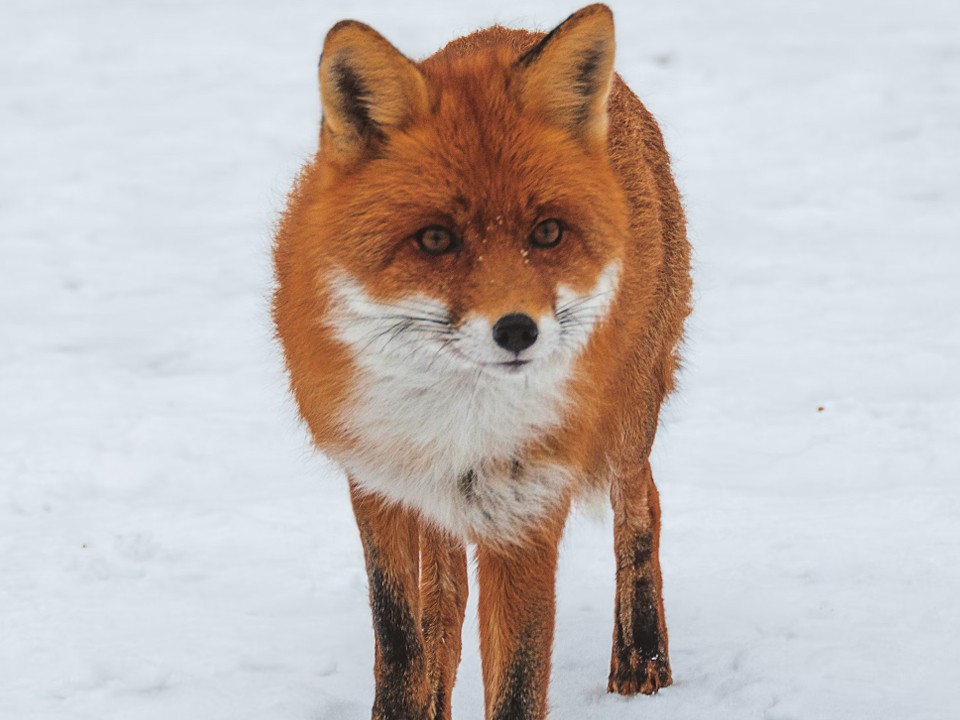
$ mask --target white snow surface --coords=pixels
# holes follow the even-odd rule
[[[271,234],[293,176],[315,149],[319,112],[314,69],[324,33],[337,20],[350,16],[371,23],[410,56],[423,57],[453,37],[492,23],[549,29],[577,6],[520,0],[473,3],[369,0],[211,1],[4,0],[0,14],[0,717],[6,720],[358,720],[370,717],[373,643],[359,542],[341,472],[312,451],[289,396],[269,317]],[[620,698],[604,693],[612,630],[614,570],[610,518],[573,517],[563,541],[551,701],[553,719],[951,720],[960,717],[960,141],[960,8],[954,1],[647,0],[615,3],[619,70],[661,121],[688,209],[695,254],[696,298],[680,391],[665,412],[653,459],[664,515],[662,556],[675,685],[654,697]],[[458,719],[483,716],[473,587],[453,712]]]

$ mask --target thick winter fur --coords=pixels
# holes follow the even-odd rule
[[[658,555],[660,507],[648,460],[661,403],[672,387],[690,294],[689,259],[682,209],[656,122],[613,70],[614,40],[612,15],[604,5],[585,7],[547,35],[495,27],[458,39],[421,63],[409,61],[371,28],[349,20],[336,25],[326,38],[319,71],[323,110],[320,149],[295,186],[276,239],[274,314],[297,402],[318,447],[346,468],[367,563],[377,649],[374,718],[449,718],[466,596],[466,544],[476,543],[480,593],[481,647],[488,719],[544,718],[547,707],[557,549],[570,503],[586,492],[609,489],[614,510],[617,594],[609,690],[625,694],[654,692],[671,682]],[[536,342],[517,351],[494,340],[497,320],[519,313],[536,323]],[[442,228],[450,248],[433,254],[421,241],[423,228]],[[536,244],[531,233],[553,219],[563,231],[556,245]]]

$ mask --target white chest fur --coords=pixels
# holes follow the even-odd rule
[[[555,371],[542,377],[507,383],[478,372],[423,376],[384,377],[368,370],[345,422],[363,441],[363,451],[343,460],[359,485],[416,509],[446,529],[468,539],[510,535],[547,510],[560,499],[569,476],[561,466],[522,461],[524,445],[560,421],[563,383]]]

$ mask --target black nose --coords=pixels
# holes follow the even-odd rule
[[[525,314],[517,313],[511,313],[499,319],[493,328],[493,337],[496,343],[508,351],[519,353],[534,344],[538,336],[538,329],[534,320]]]

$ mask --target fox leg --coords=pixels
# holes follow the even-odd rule
[[[645,460],[635,473],[618,477],[613,482],[611,496],[614,513],[614,535],[616,559],[616,595],[613,646],[608,691],[625,695],[652,694],[672,683],[662,592],[662,582],[659,558],[660,513],[659,496],[652,477],[649,462]]]
[[[552,519],[521,545],[501,546],[479,545],[477,549],[478,576],[480,588],[479,610],[481,650],[487,720],[541,720],[546,717],[548,686],[554,626],[555,582],[558,548],[567,509],[565,506],[561,515]]]
[[[420,532],[421,567],[420,598],[422,617],[422,631],[426,653],[426,665],[432,697],[432,717],[438,720],[450,720],[452,692],[461,655],[462,642],[461,637],[468,591],[466,551],[462,543],[446,533],[424,523]]]
[[[375,640],[375,697],[372,714],[373,720],[430,720],[430,692],[425,669],[425,655],[419,608],[419,522],[413,513],[370,494],[364,494],[351,482],[351,498],[361,537],[367,570]]]

